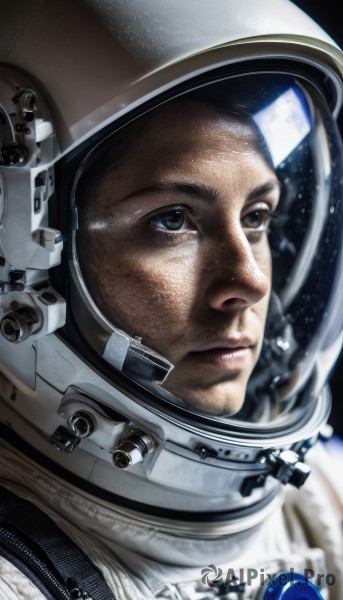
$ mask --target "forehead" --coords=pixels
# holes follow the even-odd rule
[[[183,98],[171,102],[153,110],[113,135],[95,152],[78,185],[78,199],[94,206],[94,196],[102,204],[110,204],[116,199],[125,197],[137,189],[143,189],[153,183],[166,182],[174,179],[185,180],[208,176],[222,178],[223,174],[232,181],[238,174],[247,180],[258,177],[258,171],[265,171],[270,164],[255,124],[246,117],[238,116],[201,101]]]
[[[156,169],[181,164],[185,165],[188,157],[190,166],[198,161],[211,159],[216,160],[220,155],[224,155],[226,160],[237,160],[237,153],[242,160],[244,154],[251,156],[252,150],[262,154],[256,126],[246,118],[224,112],[209,104],[189,99],[180,99],[165,105],[140,118],[133,125],[128,128],[126,138],[124,129],[121,133],[119,146],[115,135],[112,144],[112,149],[105,159],[105,170],[109,176],[116,174],[118,176],[125,170],[132,169],[132,175],[136,177],[147,169]],[[110,161],[112,153],[119,154],[119,160]]]
[[[171,144],[175,145],[182,144],[185,148],[189,145],[193,144],[195,139],[205,145],[210,145],[211,140],[222,138],[222,143],[226,140],[229,144],[230,138],[234,138],[236,142],[240,140],[244,143],[256,141],[256,132],[253,128],[253,124],[245,118],[226,112],[206,103],[189,99],[179,99],[159,108],[142,118],[138,130],[138,135],[136,141],[138,145],[145,142],[149,141],[160,147]]]

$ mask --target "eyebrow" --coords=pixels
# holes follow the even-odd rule
[[[140,190],[136,193],[139,195],[152,192],[180,192],[185,194],[194,199],[204,201],[208,203],[215,203],[219,196],[218,191],[213,187],[201,184],[181,182],[169,182],[167,183],[159,183]],[[259,185],[250,192],[248,198],[249,201],[256,199],[277,189],[279,190],[281,186],[280,182],[276,179],[272,179],[263,184]],[[132,196],[136,196],[135,192]]]
[[[249,200],[253,200],[258,198],[259,197],[274,191],[275,190],[276,190],[280,191],[282,186],[280,181],[276,179],[272,179],[265,183],[258,186],[250,192],[249,196]]]
[[[216,201],[219,195],[216,189],[206,185],[199,185],[195,183],[173,182],[169,183],[161,183],[151,186],[140,191],[139,193],[154,192],[180,192],[185,194],[189,196],[194,199],[201,200],[212,203]]]

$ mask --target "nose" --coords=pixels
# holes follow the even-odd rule
[[[222,311],[236,309],[242,309],[257,303],[269,293],[271,281],[271,260],[269,246],[266,238],[263,242],[263,251],[261,245],[255,253],[242,231],[240,235],[231,236],[223,242],[215,244],[211,252],[212,257],[207,264],[207,270],[210,275],[210,282],[207,288],[207,301],[211,308]]]

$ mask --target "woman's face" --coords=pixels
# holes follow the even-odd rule
[[[178,101],[148,116],[140,133],[123,158],[106,173],[97,189],[96,196],[88,200],[80,210],[80,227],[78,235],[78,250],[81,264],[86,265],[86,282],[96,303],[109,320],[132,336],[140,336],[143,343],[168,358],[175,366],[163,386],[191,408],[216,415],[236,412],[242,406],[249,377],[259,357],[264,331],[271,285],[271,259],[266,230],[279,199],[279,185],[274,172],[258,149],[251,129],[205,105],[188,101]]]

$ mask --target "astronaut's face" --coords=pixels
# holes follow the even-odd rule
[[[101,310],[110,321],[169,359],[175,366],[163,386],[191,408],[215,415],[229,414],[239,410],[244,400],[247,382],[259,356],[263,338],[271,285],[271,257],[267,234],[268,225],[279,198],[279,184],[275,174],[258,148],[254,134],[248,125],[228,117],[201,103],[178,101],[158,110],[146,118],[145,124],[123,158],[105,174],[94,197],[80,209],[79,254],[87,270],[86,281],[93,297]]]

